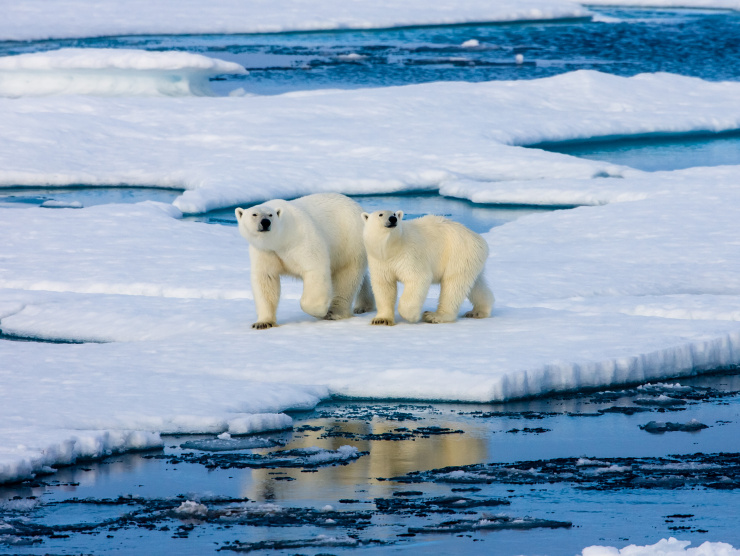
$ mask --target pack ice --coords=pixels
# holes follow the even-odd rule
[[[661,74],[623,78],[592,72],[578,72],[528,82],[440,83],[388,89],[297,93],[273,97],[167,98],[48,95],[0,99],[0,182],[3,186],[154,185],[188,189],[173,205],[152,202],[73,209],[0,207],[0,328],[5,337],[0,342],[0,481],[16,480],[78,458],[158,445],[160,433],[207,432],[237,434],[289,422],[280,412],[309,408],[331,395],[392,399],[490,401],[664,379],[740,364],[740,229],[737,166],[652,173],[525,148],[537,141],[740,129],[739,85]],[[440,326],[400,324],[387,330],[369,326],[370,315],[336,322],[316,321],[299,310],[300,282],[285,281],[278,320],[285,325],[264,333],[250,330],[255,308],[249,291],[249,254],[236,229],[185,221],[182,213],[330,190],[353,194],[421,189],[484,202],[585,205],[578,208],[524,218],[486,233],[490,251],[486,272],[498,301],[491,319]]]

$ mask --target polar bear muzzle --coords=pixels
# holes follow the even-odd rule
[[[262,218],[259,223],[257,228],[258,232],[265,232],[270,231],[271,225],[271,220],[267,218]]]

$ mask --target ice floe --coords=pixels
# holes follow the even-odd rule
[[[33,40],[55,38],[97,37],[123,35],[272,33],[276,32],[387,28],[408,26],[538,20],[589,17],[590,11],[578,3],[568,0],[500,0],[494,3],[483,0],[454,0],[439,5],[416,0],[399,3],[391,0],[373,1],[362,0],[349,3],[337,0],[307,3],[296,0],[251,1],[217,0],[206,4],[197,0],[159,0],[155,6],[143,0],[127,0],[113,3],[102,0],[60,1],[52,5],[42,0],[29,0],[20,5],[10,3],[4,6],[4,16],[0,22],[0,40]]]
[[[214,95],[209,83],[209,77],[224,74],[247,74],[246,70],[238,64],[187,52],[156,52],[124,49],[67,48],[53,51],[0,57],[0,97],[13,97],[57,95],[134,96],[203,96]]]
[[[322,191],[339,191],[352,194],[440,189],[445,195],[471,199],[476,202],[580,205],[635,200],[681,188],[687,180],[660,180],[661,190],[653,182],[653,175],[621,166],[522,147],[543,142],[619,136],[727,131],[740,128],[739,83],[710,83],[699,79],[665,74],[645,74],[626,79],[593,71],[579,71],[541,80],[479,83],[439,83],[379,89],[301,92],[272,97],[180,98],[134,98],[56,97],[0,99],[0,186],[128,185],[188,189],[174,204],[187,214],[279,197],[286,198]],[[617,178],[649,176],[637,183]],[[54,140],[63,129],[65,141]]]

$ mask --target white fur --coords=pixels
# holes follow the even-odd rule
[[[317,318],[335,319],[346,318],[352,315],[352,304],[359,291],[355,312],[365,312],[375,308],[366,274],[367,264],[362,237],[361,207],[348,197],[338,194],[316,194],[289,201],[277,199],[247,209],[235,208],[240,233],[250,243],[251,281],[258,319],[252,326],[259,329],[276,326],[276,313],[280,295],[280,277],[286,275],[303,279],[303,292],[300,302],[302,310]]]
[[[403,212],[384,210],[362,214],[365,224],[363,236],[368,258],[372,285],[378,312],[372,324],[394,325],[398,280],[405,285],[398,306],[399,314],[409,322],[417,322],[421,319],[431,323],[452,322],[456,320],[461,306],[466,297],[473,303],[473,309],[464,315],[470,318],[488,318],[491,313],[494,297],[485,280],[483,272],[488,253],[488,245],[481,236],[458,223],[439,216],[427,216],[403,222]],[[437,311],[420,314],[431,283],[442,285]]]

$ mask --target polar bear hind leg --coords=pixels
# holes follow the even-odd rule
[[[466,318],[489,318],[495,301],[494,295],[487,284],[483,273],[481,273],[476,280],[468,296],[468,298],[473,305],[473,310],[465,313]]]
[[[332,279],[333,297],[330,308],[324,318],[328,320],[336,320],[348,318],[352,315],[352,304],[359,288],[364,275],[363,269],[355,265],[350,264],[336,271],[332,275]]]
[[[423,314],[423,321],[430,323],[446,323],[456,321],[461,306],[463,302],[468,295],[470,288],[469,277],[466,281],[465,276],[454,275],[444,277],[440,285],[440,296],[437,310],[433,312],[428,311]]]
[[[362,283],[354,305],[354,314],[360,314],[372,311],[376,308],[369,276],[366,273],[363,277]]]

